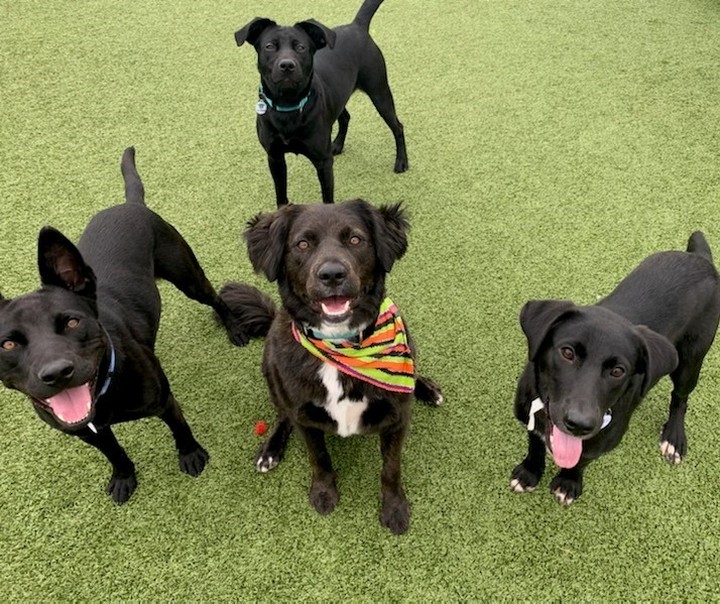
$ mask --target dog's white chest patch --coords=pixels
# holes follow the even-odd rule
[[[339,379],[338,370],[327,363],[323,363],[318,373],[327,391],[326,399],[324,403],[324,408],[337,424],[337,431],[339,435],[344,437],[359,433],[361,421],[361,416],[368,406],[368,402],[366,398],[354,401],[348,398],[343,398],[343,390]]]

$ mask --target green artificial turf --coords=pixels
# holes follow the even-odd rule
[[[139,487],[130,502],[118,508],[103,493],[111,468],[98,452],[41,424],[21,394],[0,391],[0,594],[4,601],[361,601],[709,601],[720,594],[720,547],[717,491],[720,348],[710,351],[688,413],[689,456],[679,467],[668,466],[658,455],[658,432],[666,417],[670,387],[666,378],[647,396],[620,448],[589,467],[581,500],[562,509],[549,493],[550,472],[533,495],[509,492],[509,473],[525,454],[525,433],[512,417],[513,388],[527,354],[517,315],[527,299],[551,297],[592,304],[651,251],[683,248],[691,231],[702,228],[720,259],[720,6],[712,0],[442,0],[387,0],[374,19],[371,32],[385,53],[399,117],[404,122],[411,170],[395,175],[393,137],[364,95],[353,96],[346,152],[335,163],[336,199],[363,197],[377,204],[402,201],[412,217],[410,250],[389,277],[389,289],[419,343],[421,370],[443,384],[447,405],[435,410],[417,404],[403,462],[405,487],[413,509],[410,531],[395,537],[378,524],[380,459],[376,437],[328,440],[342,498],[335,512],[322,518],[308,505],[309,467],[302,444],[293,437],[283,464],[266,476],[254,471],[255,421],[273,416],[259,368],[262,341],[237,350],[214,323],[210,312],[163,284],[164,313],[157,349],[190,425],[213,459],[197,480],[180,473],[169,432],[156,418],[117,427],[116,433],[137,466]],[[123,200],[118,161],[125,146],[135,145],[149,205],[184,233],[214,283],[245,280],[276,296],[274,287],[253,273],[239,235],[254,213],[273,210],[274,195],[265,155],[255,137],[256,57],[252,47],[236,48],[232,33],[257,15],[289,24],[312,16],[331,26],[351,21],[360,0],[195,2],[186,0],[0,2],[0,291],[9,298],[37,287],[35,238],[40,227],[51,223],[76,240],[92,213]],[[320,185],[308,160],[289,156],[289,195],[294,202],[318,202]]]

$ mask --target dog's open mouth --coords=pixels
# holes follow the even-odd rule
[[[79,427],[90,419],[93,408],[93,398],[92,393],[94,389],[94,384],[90,382],[78,386],[66,389],[51,397],[42,400],[36,399],[41,406],[48,411],[61,423],[68,427]]]
[[[351,306],[352,298],[344,296],[333,296],[319,300],[322,313],[326,319],[333,321],[341,321],[349,317],[351,310]]]

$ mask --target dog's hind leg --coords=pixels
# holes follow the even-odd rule
[[[112,475],[105,492],[119,505],[125,503],[137,488],[137,482],[134,464],[117,440],[110,427],[105,427],[94,433],[88,429],[78,435],[81,440],[101,451],[112,465]]]
[[[276,467],[283,458],[287,443],[293,429],[291,422],[286,416],[278,416],[275,427],[269,437],[260,448],[256,457],[256,469],[260,472],[265,473]]]
[[[350,115],[346,108],[344,108],[338,119],[338,133],[332,144],[332,154],[337,155],[341,154],[343,150],[348,129],[348,125],[350,120]]]
[[[437,383],[427,377],[418,375],[415,384],[414,395],[417,400],[421,401],[433,406],[438,406],[442,404],[444,400],[441,388]]]
[[[203,471],[209,459],[209,455],[194,437],[191,430],[184,417],[181,409],[173,395],[169,392],[166,408],[159,416],[172,431],[179,457],[179,464],[181,471],[194,477],[199,476]]]
[[[392,94],[388,84],[384,61],[380,55],[380,64],[382,68],[370,69],[363,69],[359,75],[358,82],[358,87],[367,93],[378,112],[391,130],[395,139],[396,153],[394,172],[399,173],[407,171],[409,167],[403,126],[397,116]]]
[[[189,298],[214,309],[226,329],[230,341],[239,347],[248,343],[250,336],[240,320],[220,297],[207,278],[193,251],[177,230],[158,216],[154,226],[156,237],[154,257],[155,276],[170,282]]]

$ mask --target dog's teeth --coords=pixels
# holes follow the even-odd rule
[[[90,430],[94,433],[96,434],[98,433],[97,429],[92,422],[89,422],[87,425]]]

